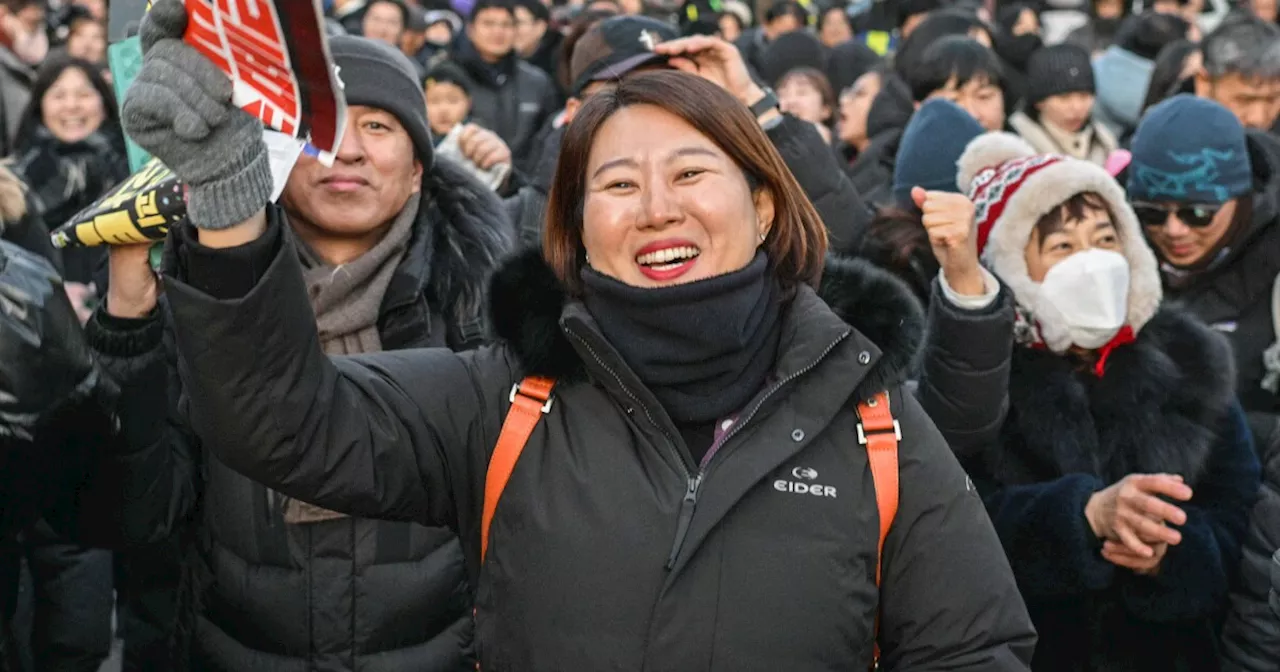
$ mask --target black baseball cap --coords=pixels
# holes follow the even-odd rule
[[[591,82],[617,79],[641,66],[657,61],[665,62],[667,57],[652,51],[656,44],[680,37],[678,31],[668,23],[642,16],[615,16],[607,19],[592,28],[579,40],[574,48],[570,66],[570,73],[572,82],[571,95],[576,96]]]

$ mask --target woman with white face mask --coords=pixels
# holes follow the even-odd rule
[[[1058,155],[1036,155],[1029,144],[1009,134],[988,134],[971,142],[960,160],[958,181],[975,205],[976,257],[1010,289],[1016,306],[1005,418],[998,439],[986,451],[960,456],[988,507],[1040,636],[1032,668],[1039,670],[1218,670],[1216,636],[1260,474],[1248,429],[1234,394],[1234,373],[1228,344],[1195,318],[1162,304],[1157,265],[1119,185],[1099,165]]]

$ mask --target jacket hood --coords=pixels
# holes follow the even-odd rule
[[[423,189],[430,198],[418,215],[419,226],[423,226],[424,218],[431,232],[429,256],[429,286],[435,298],[470,315],[479,314],[484,303],[488,278],[512,248],[513,229],[503,205],[496,195],[447,158],[437,158],[430,172],[423,176]]]
[[[831,256],[827,261],[818,297],[847,325],[854,328],[880,348],[882,355],[858,386],[858,393],[868,397],[878,391],[899,385],[911,377],[924,339],[925,319],[922,309],[904,283],[863,260]],[[586,372],[584,363],[561,327],[562,312],[567,304],[574,303],[536,249],[529,249],[510,259],[494,276],[490,286],[491,319],[496,335],[510,347],[527,374],[564,379],[582,379]],[[801,301],[801,293],[812,291],[802,286],[793,301]]]

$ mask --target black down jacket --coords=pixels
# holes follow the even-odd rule
[[[694,467],[670,418],[610,346],[580,302],[568,299],[536,252],[517,258],[498,272],[490,295],[496,330],[506,343],[462,354],[436,348],[327,359],[318,346],[293,245],[271,228],[259,242],[273,259],[251,291],[239,299],[215,300],[172,273],[166,280],[196,433],[226,464],[291,496],[354,514],[455,527],[472,568],[478,568],[480,514],[488,460],[508,407],[513,383],[532,373],[558,377],[554,399],[511,475],[492,526],[488,556],[478,579],[476,623],[480,662],[485,670],[866,670],[878,607],[885,670],[1027,670],[1035,634],[981,502],[937,430],[902,386],[920,339],[920,314],[906,290],[862,263],[844,262],[826,272],[823,298],[802,286],[784,312],[775,383],[748,405],[705,468]],[[854,401],[888,388],[901,428],[900,508],[884,549],[884,583],[879,594],[875,584],[878,514],[868,461],[857,440]],[[796,475],[824,486],[821,497],[790,491]]]
[[[117,481],[117,501],[98,502],[95,507],[114,519],[125,542],[148,543],[179,533],[196,540],[187,562],[194,606],[185,607],[179,616],[193,621],[189,645],[193,670],[377,672],[471,670],[471,593],[463,553],[455,534],[441,526],[351,518],[301,524],[285,523],[282,496],[226,467],[190,429],[187,410],[179,405],[181,389],[168,312],[161,309],[145,320],[117,320],[98,311],[87,325],[91,344],[122,389],[119,412],[129,449],[113,454],[100,472]],[[426,191],[407,252],[395,272],[383,300],[378,326],[384,349],[448,346],[458,348],[479,344],[487,277],[507,251],[509,225],[495,196],[444,161],[438,161],[423,186]],[[306,295],[290,314],[306,320],[314,332],[314,318]],[[272,415],[285,408],[265,398],[256,412]],[[283,227],[280,210],[269,210],[276,227]],[[224,382],[229,370],[216,374]]]
[[[513,51],[496,64],[485,63],[465,35],[459,39],[459,45],[454,56],[455,61],[466,70],[476,84],[471,90],[472,103],[471,120],[498,134],[509,147],[518,165],[524,165],[534,150],[533,140],[548,118],[560,109],[559,94],[555,84],[546,73],[521,59]]]

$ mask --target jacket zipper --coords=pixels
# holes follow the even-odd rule
[[[851,331],[847,331],[831,343],[809,364],[778,382],[761,396],[748,413],[741,421],[736,423],[722,439],[713,446],[712,452],[705,458],[696,475],[689,478],[686,493],[681,506],[675,538],[665,568],[669,571],[673,568],[686,539],[692,516],[696,507],[699,491],[706,475],[715,458],[719,453],[719,448],[727,444],[730,439],[752,420],[765,402],[786,385],[815,368],[829,353],[850,335]]]
[[[763,395],[740,422],[735,423],[728,433],[712,448],[716,451],[700,465],[696,473],[691,469],[665,429],[655,420],[649,410],[625,384],[617,373],[605,363],[592,346],[572,329],[565,330],[584,345],[599,365],[613,376],[622,390],[642,409],[649,420],[663,435],[685,473],[686,481],[686,491],[681,504],[675,536],[665,567],[668,571],[672,569],[683,547],[697,503],[699,492],[713,458],[719,453],[718,447],[723,446],[753,419],[765,402],[786,385],[815,368],[836,347],[851,334],[852,330],[846,331],[833,341],[810,363],[778,382]]]
[[[697,475],[689,478],[687,484],[687,489],[680,508],[677,528],[674,540],[665,567],[668,570],[672,569],[681,550],[689,529],[692,516],[697,503],[697,497],[705,474],[702,470]]]

